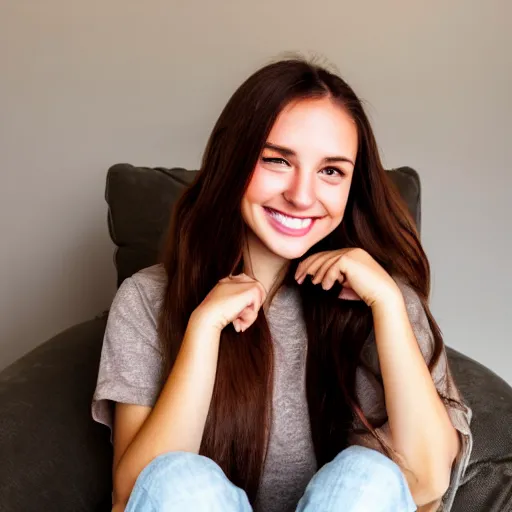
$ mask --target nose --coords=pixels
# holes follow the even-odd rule
[[[315,183],[313,177],[306,174],[298,173],[292,178],[289,184],[283,195],[286,200],[298,209],[307,209],[314,205],[316,200]]]

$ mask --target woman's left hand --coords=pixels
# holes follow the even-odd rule
[[[339,297],[346,300],[363,300],[368,306],[372,307],[393,298],[400,297],[401,293],[397,285],[390,275],[376,262],[370,254],[360,248],[346,248],[338,250],[321,252],[311,255],[299,264],[295,276],[296,281],[301,285],[307,275],[311,275],[313,284],[321,283],[323,290],[330,290],[336,281],[343,285],[343,289]]]

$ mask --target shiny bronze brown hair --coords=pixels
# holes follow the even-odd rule
[[[175,207],[168,237],[160,259],[166,269],[168,280],[159,326],[167,376],[180,348],[190,315],[221,278],[244,269],[243,252],[246,228],[241,212],[241,201],[272,126],[281,110],[294,100],[329,97],[335,105],[346,110],[356,123],[359,143],[349,198],[342,223],[335,231],[309,250],[305,256],[319,251],[347,247],[360,247],[374,257],[386,271],[412,287],[423,302],[435,340],[434,364],[443,348],[441,334],[428,309],[430,274],[428,261],[420,243],[418,233],[407,209],[381,163],[374,135],[360,100],[344,80],[323,67],[298,57],[272,63],[255,72],[233,94],[217,120],[207,144],[197,178],[185,192]],[[230,325],[222,332],[215,385],[199,453],[216,461],[231,481],[246,491],[252,504],[255,498],[262,472],[271,417],[273,370],[272,342],[264,311],[260,310],[257,320],[246,332],[238,334]],[[307,282],[299,287],[308,338],[306,387],[313,442],[319,467],[333,459],[347,444],[347,436],[356,418],[374,435],[376,426],[365,418],[355,392],[355,374],[362,347],[372,331],[372,315],[365,303],[340,300]],[[296,286],[293,275],[299,261],[292,261],[284,281],[290,286]]]

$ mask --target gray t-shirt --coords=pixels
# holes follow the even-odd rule
[[[307,339],[299,295],[295,287],[282,287],[277,293],[268,310],[267,317],[275,353],[273,412],[268,444],[268,452],[254,508],[256,512],[292,512],[317,468],[311,434],[305,388],[305,378]],[[97,384],[92,404],[92,417],[112,429],[114,402],[153,406],[159,396],[162,367],[161,349],[157,334],[158,317],[166,285],[166,274],[162,265],[154,265],[138,272],[123,282],[114,299],[110,310],[105,333]],[[432,370],[432,378],[444,401],[453,424],[461,436],[461,449],[453,468],[450,486],[442,501],[431,505],[427,511],[449,511],[457,488],[464,474],[472,448],[472,436],[470,430],[471,411],[461,398],[447,365],[445,352]],[[364,413],[373,418],[386,418],[385,404],[375,341],[373,333],[364,345],[362,356],[372,371],[358,367],[356,375],[356,391]],[[416,337],[426,361],[432,357],[433,339],[421,302],[412,289],[399,283],[406,302],[408,314]],[[358,444],[382,451],[381,446],[371,434],[354,434],[349,437],[350,444]],[[376,431],[386,441],[390,440],[389,427],[386,423]],[[356,421],[354,428],[361,428]]]

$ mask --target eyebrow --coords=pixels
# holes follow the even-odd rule
[[[278,152],[284,156],[291,157],[295,157],[297,156],[296,152],[289,148],[288,148],[270,143],[266,142],[263,147],[265,149],[269,149],[274,150]],[[341,156],[327,156],[322,161],[323,163],[346,162],[351,163],[354,167],[354,162],[347,157]]]

